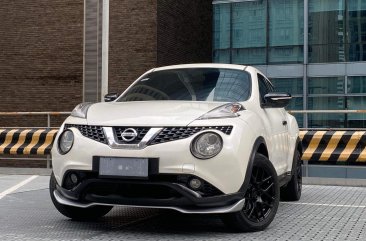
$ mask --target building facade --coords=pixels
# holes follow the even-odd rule
[[[285,91],[291,93],[294,98],[288,109],[293,110],[358,110],[365,109],[366,99],[366,58],[366,1],[360,0],[226,0],[214,0],[213,5],[213,62],[255,65],[265,73],[272,81],[278,91]],[[300,126],[306,128],[366,128],[365,114],[323,113],[295,114]]]
[[[90,70],[84,68],[88,61],[95,61],[92,57],[84,60],[83,51],[85,47],[84,30],[84,20],[90,16],[85,8],[84,0],[40,0],[35,1],[19,0],[13,0],[0,5],[0,98],[0,112],[71,111],[76,105],[84,100],[90,100],[86,97],[85,84],[89,83],[88,91],[93,92],[97,85],[84,80],[83,75],[87,78],[91,75],[83,72]],[[151,68],[164,65],[201,62],[211,62],[212,10],[212,0],[177,1],[173,0],[107,0],[109,4],[109,54],[108,91],[120,93],[140,75]],[[47,116],[32,117],[28,116],[0,116],[0,127],[41,127],[47,125]],[[59,126],[65,116],[51,117],[51,126]],[[86,39],[86,42],[92,42],[94,39]],[[94,2],[99,0],[85,0]]]
[[[85,49],[88,43],[92,44],[96,33],[89,34],[91,29],[84,29],[84,20],[100,10],[85,9],[84,1],[103,2],[109,1],[109,46],[108,91],[121,93],[139,76],[149,69],[164,65],[203,62],[211,62],[212,44],[212,0],[193,0],[187,1],[165,0],[41,0],[34,1],[22,0],[6,1],[0,7],[0,112],[44,112],[71,111],[76,105],[98,93],[99,83],[91,83],[98,78],[87,79],[95,72],[84,74],[91,69],[84,66],[96,62],[93,50]],[[47,116],[0,116],[0,127],[45,127],[47,123]],[[0,166],[45,167],[47,162],[34,160],[18,161],[1,159]],[[58,127],[67,115],[51,117],[51,127]],[[92,24],[97,19],[88,19]],[[88,50],[88,58],[83,57]]]

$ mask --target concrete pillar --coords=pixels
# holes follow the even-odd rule
[[[108,89],[108,46],[109,24],[109,0],[84,0],[84,60],[83,83],[83,102],[97,102],[103,100],[103,96],[107,93]]]

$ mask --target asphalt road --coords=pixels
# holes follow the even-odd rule
[[[108,215],[97,222],[80,222],[72,221],[59,214],[52,204],[48,192],[49,176],[4,175],[0,175],[0,240],[100,240],[226,240],[316,240],[366,240],[366,188],[356,187],[316,186],[304,186],[302,199],[298,202],[290,203],[281,203],[276,218],[266,231],[253,233],[230,233],[222,223],[218,216],[212,215],[188,215],[175,212],[151,209],[116,207]]]

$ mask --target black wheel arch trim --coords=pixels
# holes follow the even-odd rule
[[[294,151],[294,156],[297,149],[298,150],[300,155],[300,160],[303,153],[303,148],[301,139],[298,137],[296,141],[296,143]],[[294,175],[296,171],[295,166],[295,164],[294,166],[296,160],[295,159],[294,157],[293,160],[291,171],[291,174]]]
[[[254,163],[255,157],[259,149],[262,144],[267,148],[267,146],[264,138],[260,136],[260,137],[257,138],[253,145],[253,146],[249,160],[247,167],[245,178],[243,183],[238,192],[245,193],[249,185],[252,171]],[[267,151],[268,153],[268,148]]]

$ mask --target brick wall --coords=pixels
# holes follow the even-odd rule
[[[82,101],[83,76],[83,0],[15,0],[3,2],[0,7],[0,111],[71,111],[75,105]],[[211,0],[110,0],[110,35],[109,58],[109,92],[115,91],[120,93],[132,83],[136,78],[149,69],[158,66],[174,64],[198,62],[211,62]],[[29,117],[0,117],[0,127],[30,126],[37,127],[45,126],[47,122],[47,116]],[[30,162],[0,161],[0,166],[21,165],[29,166]],[[52,126],[59,126],[66,116],[52,117]],[[38,162],[31,163],[36,166],[41,164]],[[45,161],[40,163],[45,166]]]
[[[0,99],[0,111],[70,111],[74,106],[82,101],[83,44],[83,0],[39,0],[35,1],[19,0],[13,0],[0,5]],[[184,1],[168,0],[110,0],[110,28],[109,91],[121,92],[133,81],[148,69],[158,66],[183,63],[200,62],[211,62],[211,29],[212,9],[211,0],[188,0]],[[30,118],[0,117],[0,126],[45,126],[45,117]],[[53,125],[57,125],[65,118],[54,118]]]
[[[158,0],[158,32],[157,65],[160,66],[175,64],[211,62],[212,36],[212,0],[191,0],[187,1],[167,0]]]
[[[70,111],[76,104],[82,102],[83,45],[83,0],[40,0],[34,1],[20,0],[7,1],[0,5],[0,99],[0,111]],[[26,122],[33,126],[46,124],[40,118],[35,118],[33,122],[26,118],[9,118],[1,117],[0,126],[21,126]]]
[[[109,77],[109,92],[114,91],[120,93],[124,90],[138,77],[146,71],[154,67],[167,65],[188,63],[207,62],[211,62],[212,8],[212,0],[187,0],[183,1],[171,0],[110,0],[110,22]]]
[[[157,21],[156,17],[157,5],[156,0],[110,0],[110,20],[109,53],[109,91],[121,93],[126,88],[138,77],[146,71],[156,66],[156,49]]]

